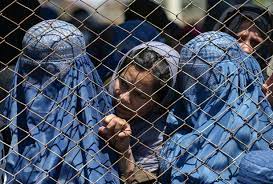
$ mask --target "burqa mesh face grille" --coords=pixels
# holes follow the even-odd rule
[[[272,1],[244,0],[182,0],[62,0],[1,0],[0,7],[0,129],[0,183],[43,183],[163,183],[273,183],[273,125],[272,118],[273,94],[273,62],[272,58],[273,6]]]

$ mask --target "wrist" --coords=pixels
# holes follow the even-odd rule
[[[118,142],[116,142],[114,148],[115,146],[116,151],[120,152],[118,153],[122,155],[123,155],[131,152],[131,148],[129,142],[128,140],[128,143],[124,144],[121,143],[120,145]]]
[[[124,157],[128,158],[132,156],[133,154],[131,148],[131,146],[129,146],[128,149],[123,152]]]
[[[129,146],[129,149],[125,152],[124,153],[121,157],[119,161],[120,170],[122,178],[124,179],[124,183],[132,183],[130,182],[134,174],[135,170],[135,162],[131,148]]]
[[[127,149],[117,149],[118,153],[120,157],[123,157],[128,159],[132,157],[133,154],[130,146],[128,146]]]

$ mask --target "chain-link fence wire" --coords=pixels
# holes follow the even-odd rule
[[[2,178],[8,183],[28,183],[28,179],[19,178],[21,172],[25,172],[23,168],[31,168],[44,174],[37,178],[37,182],[73,183],[75,178],[84,178],[80,181],[91,183],[103,182],[101,178],[108,177],[107,174],[113,175],[113,181],[117,181],[141,183],[150,182],[150,183],[163,182],[160,178],[168,172],[159,170],[160,160],[168,160],[159,153],[164,141],[170,140],[175,133],[180,131],[191,132],[196,130],[195,126],[189,122],[194,112],[186,117],[182,117],[172,112],[172,116],[180,123],[167,134],[166,129],[156,124],[167,117],[175,104],[185,99],[184,93],[188,90],[182,91],[171,83],[181,72],[212,93],[213,97],[217,96],[210,87],[198,82],[198,79],[183,71],[178,63],[173,64],[177,69],[177,73],[168,73],[162,77],[161,73],[165,74],[161,65],[169,64],[165,56],[175,51],[170,51],[162,55],[152,52],[151,61],[154,56],[158,62],[150,67],[136,60],[144,56],[145,48],[133,55],[125,54],[136,46],[146,42],[153,41],[164,42],[179,52],[187,42],[205,30],[223,31],[235,37],[242,48],[257,59],[262,69],[260,73],[266,78],[270,75],[271,41],[273,25],[270,10],[271,2],[268,7],[256,0],[257,8],[247,5],[247,0],[236,6],[237,2],[219,0],[206,9],[199,7],[195,1],[188,1],[178,14],[168,9],[163,2],[153,2],[137,0],[126,2],[114,0],[124,8],[123,13],[112,20],[99,12],[99,8],[108,3],[105,1],[95,8],[86,2],[80,1],[68,2],[65,7],[61,7],[57,2],[49,1],[38,2],[14,0],[1,2],[1,66],[1,109],[2,119]],[[62,67],[61,73],[73,70],[85,76],[73,86],[68,85],[67,81],[63,81],[59,73],[42,64],[56,56],[60,61],[66,58],[51,47],[40,42],[49,54],[40,60],[28,57],[29,61],[33,62],[34,66],[28,66],[26,73],[22,74],[15,67],[15,63],[22,54],[26,57],[29,45],[22,45],[23,37],[29,28],[44,20],[54,18],[60,20],[65,20],[73,24],[83,33],[85,44],[81,54],[87,54],[94,66],[88,73],[79,68],[72,62]],[[185,176],[187,182],[191,182],[191,175],[201,167],[205,167],[218,175],[217,179],[221,180],[221,172],[228,170],[240,155],[228,155],[220,145],[210,142],[216,148],[203,160],[197,159],[202,163],[191,173],[183,173],[177,165],[171,165],[172,169]],[[115,108],[121,108],[121,112],[130,114],[125,120],[131,124],[131,129],[125,137],[130,137],[130,147],[124,151],[117,149],[120,139],[116,139],[120,131],[115,132],[109,136],[100,134],[97,127],[106,126],[103,118],[114,112]],[[52,140],[60,137],[74,145],[61,156],[55,151],[47,148],[49,143],[36,137],[34,130],[43,126],[47,126],[59,132]],[[45,150],[59,157],[60,162],[56,162],[56,166],[45,170],[43,166],[38,166],[32,163],[36,155],[40,155]],[[142,104],[135,106],[125,105],[128,101],[121,101],[116,91],[106,92],[109,86],[115,86],[117,80],[126,92],[137,99],[142,99]],[[227,155],[232,160],[220,173],[208,165],[207,159],[219,152]],[[69,120],[64,127],[55,127],[46,117],[55,113],[57,109],[74,118]],[[56,105],[43,116],[30,108],[35,101],[39,102],[39,95]],[[67,159],[77,145],[90,161],[83,163],[77,163],[84,165],[80,168],[76,165],[71,165]],[[82,171],[89,166],[93,159],[99,166],[109,170],[91,181]],[[24,104],[22,99],[14,97],[15,91],[25,85],[38,91],[37,95],[28,100],[28,104]],[[50,95],[45,93],[45,89],[50,87],[56,81],[61,88],[67,88],[69,92],[59,102]],[[85,150],[79,146],[85,138],[93,136],[103,141],[103,147],[95,151]],[[75,170],[75,176],[71,176],[66,180],[59,177],[50,175],[50,171],[60,170],[62,163],[66,163]],[[194,7],[203,12],[204,16],[194,22],[188,22],[183,19],[183,12],[189,7]],[[7,158],[15,152],[16,156],[27,160],[29,164],[16,168],[12,171],[7,169]],[[63,108],[60,104],[71,96],[75,95],[79,102],[85,104],[73,114],[70,109]],[[35,127],[27,123],[23,126],[13,122],[26,110],[37,118]],[[86,133],[76,140],[62,130],[74,126],[75,121],[86,129]],[[93,156],[104,151],[107,146],[110,155],[117,155],[108,168]],[[95,124],[89,124],[83,120],[78,118],[85,110],[90,108],[100,115]],[[103,109],[91,103],[105,93],[110,96],[113,102],[112,107]],[[95,86],[97,93],[87,99],[76,91],[87,81],[88,85]],[[29,158],[21,151],[30,139],[42,148]],[[7,116],[7,103],[10,99],[19,105],[22,111],[18,111],[11,119]],[[49,76],[42,86],[38,87],[28,79],[40,77],[38,71]],[[162,103],[157,95],[162,92],[166,95],[170,90],[172,94],[168,103]],[[156,82],[156,89],[152,88],[147,90],[140,85],[152,76],[150,83]],[[132,67],[141,74],[134,79],[129,80],[127,74]],[[255,128],[249,124],[249,128],[268,144],[273,144]],[[158,169],[145,170],[145,164],[156,158],[154,165]],[[92,78],[94,71],[98,71],[105,84]],[[236,130],[231,131],[216,120],[212,122],[233,135]],[[245,152],[249,151],[251,148],[235,136],[234,140],[245,146]],[[151,108],[160,109],[159,115],[151,118],[149,117],[155,112],[148,108],[152,104]],[[89,9],[94,10],[91,12],[76,8],[79,2]],[[107,21],[103,23],[96,22],[95,14],[98,14]],[[16,141],[12,139],[17,130],[24,135]],[[203,102],[196,104],[201,112],[210,116],[201,106]],[[115,24],[123,15],[125,22],[118,25]],[[259,109],[270,119],[271,115],[265,109]],[[225,102],[221,97],[217,97],[228,106],[232,106],[230,102]],[[241,93],[238,99],[245,95],[244,89],[240,89]],[[235,110],[230,108],[238,117],[243,116]],[[169,19],[166,13],[171,14],[176,19]],[[133,159],[127,155],[133,149]],[[119,172],[109,172],[117,166]],[[16,75],[18,79],[17,84],[12,82]],[[131,166],[135,169],[131,173],[127,173]],[[123,65],[118,65],[120,60],[124,60]],[[146,126],[139,125],[139,131],[136,123],[140,123]],[[265,101],[264,97],[257,105]],[[187,154],[193,154],[186,148]],[[270,90],[265,95],[270,97]],[[207,136],[200,132],[201,137]],[[13,146],[20,147],[17,151]],[[60,32],[60,36],[67,36]],[[151,112],[142,112],[143,109]],[[73,13],[68,10],[75,9]],[[182,23],[185,28],[180,28]],[[158,69],[160,74],[155,74]],[[182,146],[174,143],[177,147]],[[238,162],[235,167],[239,168]],[[213,16],[216,11],[217,16]],[[261,87],[263,82],[259,82]],[[12,111],[11,106],[8,111]]]

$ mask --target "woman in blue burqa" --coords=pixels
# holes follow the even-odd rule
[[[81,32],[71,24],[57,20],[50,20],[39,23],[28,30],[23,40],[23,52],[18,61],[16,67],[16,73],[12,90],[5,108],[5,113],[9,121],[7,121],[11,132],[11,142],[9,152],[6,158],[6,168],[7,182],[16,183],[103,183],[119,183],[118,176],[110,161],[109,155],[102,141],[97,134],[101,119],[109,112],[111,103],[102,86],[102,82],[92,64],[85,51],[85,45],[83,36]]]
[[[262,91],[263,77],[259,64],[253,57],[243,52],[235,39],[225,33],[217,32],[208,32],[198,36],[186,44],[181,51],[181,71],[178,75],[177,83],[178,89],[181,93],[182,98],[176,105],[173,112],[174,116],[168,118],[168,126],[177,126],[176,131],[165,143],[161,152],[162,159],[161,166],[161,171],[163,175],[163,183],[234,183],[238,173],[240,160],[248,151],[268,149],[273,140],[273,127],[271,121],[272,112],[271,107]],[[186,134],[178,127],[185,124],[193,129],[190,133]]]

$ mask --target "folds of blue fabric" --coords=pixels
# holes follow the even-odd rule
[[[9,182],[35,183],[38,181],[45,183],[119,183],[118,174],[110,160],[107,148],[103,142],[97,134],[100,123],[105,114],[109,113],[111,106],[111,102],[104,90],[100,79],[90,60],[84,55],[77,58],[71,66],[70,64],[67,74],[61,79],[51,81],[52,77],[41,69],[38,73],[34,71],[29,73],[20,67],[20,58],[16,68],[17,75],[15,77],[12,93],[6,106],[6,111],[7,117],[11,120],[9,125],[12,137],[10,150],[7,159],[6,169]],[[39,80],[34,76],[40,75]]]
[[[236,179],[238,172],[238,166],[242,157],[250,150],[260,150],[269,148],[269,143],[273,141],[273,128],[271,123],[272,109],[261,90],[263,79],[260,68],[256,60],[252,57],[243,53],[236,42],[236,40],[224,33],[211,32],[202,34],[185,46],[189,47],[181,51],[181,60],[186,62],[181,64],[182,70],[178,79],[178,85],[183,98],[174,108],[175,115],[187,123],[194,129],[191,133],[186,134],[182,130],[176,133],[164,144],[162,152],[162,162],[161,167],[163,174],[163,182],[181,183],[186,181],[190,183],[233,183]]]

